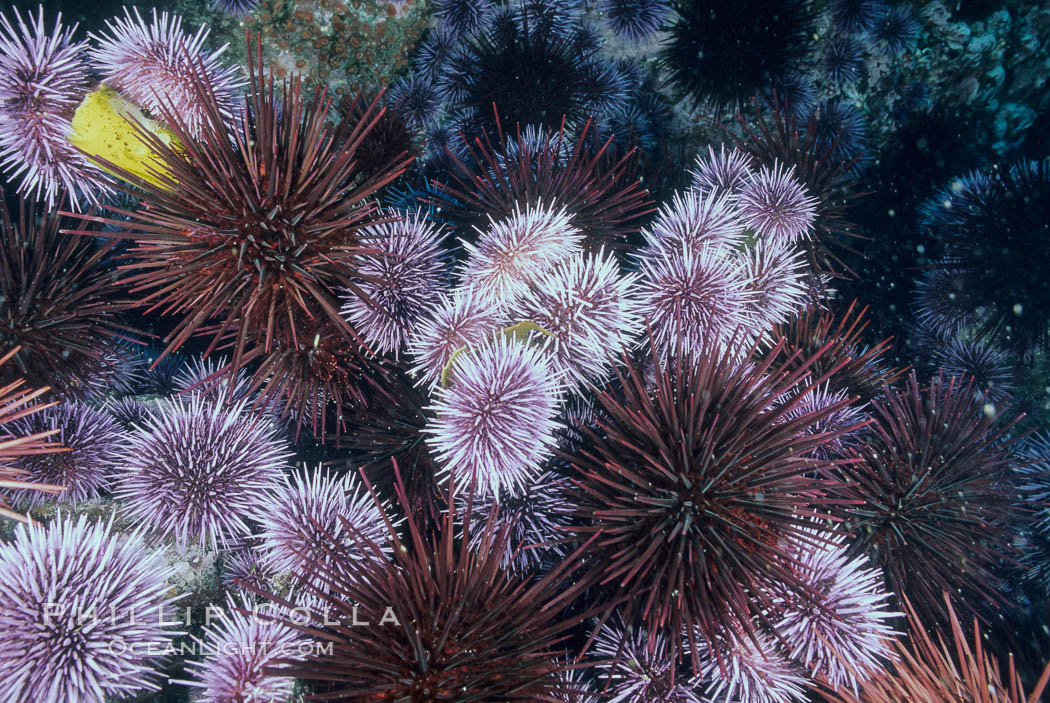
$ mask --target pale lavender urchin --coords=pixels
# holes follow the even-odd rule
[[[255,598],[255,592],[248,589],[249,587],[266,592],[270,592],[272,588],[272,580],[277,575],[264,561],[264,556],[254,538],[247,541],[238,548],[232,550],[224,555],[223,562],[223,584],[229,590],[240,593],[244,597]]]
[[[192,134],[196,134],[207,117],[205,112],[207,101],[200,96],[194,75],[200,72],[224,115],[231,118],[238,88],[245,84],[238,66],[224,67],[219,60],[226,46],[209,53],[203,48],[210,30],[203,24],[193,36],[183,31],[181,17],[153,10],[151,23],[145,22],[136,7],[133,14],[125,7],[125,17],[105,22],[111,35],[90,35],[97,44],[91,52],[92,62],[107,84],[132,102],[157,117],[164,115],[164,109],[170,109],[180,116]]]
[[[497,499],[493,496],[474,497],[471,506],[473,518],[469,527],[470,547],[478,550],[485,535],[487,520],[496,512],[497,530],[508,529],[510,537],[506,542],[501,566],[521,571],[540,568],[547,559],[564,557],[566,553],[565,544],[560,542],[567,536],[562,529],[571,523],[573,511],[568,480],[550,472],[544,472],[529,478],[520,496],[507,496]],[[457,498],[464,510],[468,499],[467,495],[460,493]]]
[[[445,267],[441,260],[443,234],[440,227],[430,223],[420,210],[412,215],[381,224],[368,226],[361,230],[362,245],[370,251],[358,255],[359,291],[346,291],[341,313],[377,351],[397,356],[417,323],[431,307],[436,296],[445,287]]]
[[[422,377],[423,382],[430,386],[436,385],[441,379],[441,374],[455,352],[467,346],[480,343],[489,338],[494,331],[503,327],[506,322],[504,314],[468,289],[459,289],[452,296],[441,294],[431,314],[420,321],[409,340],[409,350],[416,362],[411,370]]]
[[[767,331],[777,324],[786,324],[807,306],[810,296],[810,282],[803,252],[791,245],[759,238],[743,255],[745,274],[752,295],[750,309],[759,328]]]
[[[705,696],[711,701],[732,701],[736,703],[800,703],[807,699],[804,690],[805,680],[796,669],[794,663],[785,657],[772,638],[761,631],[757,630],[750,635],[742,633],[725,636],[717,645],[720,649],[715,653],[707,643],[700,642],[701,668]]]
[[[126,697],[145,691],[159,691],[160,676],[154,669],[156,658],[177,634],[160,623],[173,620],[167,609],[177,598],[170,598],[167,580],[172,571],[160,555],[145,546],[139,534],[123,535],[113,532],[111,524],[89,524],[85,515],[75,522],[67,516],[62,516],[47,526],[35,523],[17,525],[12,540],[0,543],[0,625],[4,646],[0,648],[0,679],[3,683],[5,701],[41,703],[85,703]]]
[[[581,251],[583,236],[572,224],[565,210],[539,204],[524,208],[516,207],[514,215],[499,221],[490,221],[491,226],[479,235],[476,243],[463,242],[468,258],[462,272],[463,283],[468,286],[483,299],[494,305],[504,305],[525,292],[530,284],[557,263]]]
[[[334,564],[358,563],[375,555],[360,540],[361,536],[375,544],[386,545],[388,530],[383,513],[353,472],[342,477],[319,467],[313,470],[304,468],[285,478],[281,486],[267,495],[257,518],[262,528],[261,562],[266,568],[279,574],[290,573],[301,581],[322,588],[334,577],[323,570]],[[356,531],[356,535],[344,525],[343,518]]]
[[[250,396],[250,387],[245,369],[239,369],[233,382],[232,393],[229,387],[230,381],[229,374],[224,372],[227,362],[226,357],[221,357],[216,360],[212,355],[207,357],[194,357],[175,371],[172,381],[175,395],[199,394],[213,401],[221,402],[244,399]]]
[[[805,235],[812,226],[816,215],[817,200],[808,195],[806,189],[794,176],[794,167],[788,168],[778,163],[772,168],[763,167],[747,181],[740,193],[739,200],[745,222],[761,236],[788,243],[792,242]]]
[[[24,511],[46,502],[69,504],[96,497],[110,487],[117,459],[124,446],[124,430],[118,421],[104,409],[97,409],[80,402],[73,401],[62,403],[11,423],[7,431],[17,437],[55,429],[60,432],[51,439],[69,450],[53,453],[29,455],[17,458],[16,466],[27,473],[23,480],[39,483],[65,486],[66,490],[56,496],[51,496],[42,492],[24,489],[11,491],[12,504]]]
[[[537,473],[543,460],[550,455],[556,443],[557,417],[561,391],[561,381],[547,363],[545,352],[534,342],[517,341],[511,334],[497,333],[488,341],[457,357],[451,385],[437,388],[432,407],[435,416],[426,429],[428,443],[441,465],[443,474],[453,476],[458,490],[467,491],[473,484],[476,496],[520,495],[530,477]]]
[[[674,354],[679,346],[685,354],[703,353],[705,349],[716,349],[739,330],[754,326],[750,309],[752,297],[743,267],[736,257],[719,247],[707,246],[695,251],[658,250],[639,259],[641,275],[639,286],[640,308],[650,328],[655,349],[662,354]]]
[[[0,162],[9,181],[19,178],[18,191],[45,200],[49,207],[54,207],[64,192],[72,194],[71,205],[78,208],[79,196],[97,203],[98,193],[104,189],[102,174],[69,143],[74,112],[90,88],[87,65],[83,58],[84,43],[71,41],[75,27],[63,27],[60,14],[51,33],[45,31],[42,4],[36,17],[29,15],[25,18],[14,8],[14,24],[0,12]]]
[[[288,453],[276,439],[272,424],[246,412],[245,401],[230,405],[214,403],[195,393],[186,400],[162,403],[146,424],[130,434],[116,493],[133,521],[147,523],[156,534],[174,538],[179,545],[193,541],[216,549],[220,544],[227,547],[251,532],[246,520],[257,518],[263,509],[265,492],[277,488]]]
[[[734,197],[725,191],[715,190],[703,192],[692,190],[674,194],[670,203],[661,207],[653,224],[643,232],[648,246],[676,249],[686,248],[695,250],[705,245],[736,247],[743,243],[745,226],[741,212],[736,206]]]
[[[295,687],[295,680],[289,675],[282,676],[272,670],[287,666],[290,661],[302,658],[302,645],[307,644],[302,635],[288,625],[254,613],[252,603],[228,599],[226,608],[203,630],[204,640],[194,638],[204,656],[201,660],[188,662],[186,667],[196,680],[179,682],[202,690],[194,700],[198,703],[283,703],[291,697]]]
[[[717,154],[712,147],[708,146],[708,154],[706,158],[698,154],[694,170],[690,172],[692,177],[691,190],[704,193],[722,192],[737,196],[751,177],[751,156],[736,149],[726,150],[723,144]]]
[[[866,555],[850,559],[843,535],[815,531],[807,534],[812,543],[798,543],[795,556],[817,601],[813,602],[798,599],[786,604],[784,616],[775,628],[789,649],[788,655],[812,675],[830,683],[834,689],[847,685],[855,689],[859,675],[863,679],[883,668],[892,655],[895,632],[886,621],[902,614],[889,611],[886,604],[892,593],[885,590],[881,570],[869,567]]]
[[[649,636],[642,630],[625,630],[620,623],[610,622],[603,626],[596,637],[593,647],[594,654],[603,658],[594,667],[602,672],[602,685],[609,684],[605,693],[612,697],[600,699],[613,703],[707,703],[700,690],[701,678],[692,676],[688,666],[676,665],[666,634],[660,633],[650,642]]]
[[[556,265],[536,281],[512,308],[515,318],[532,321],[549,334],[538,338],[551,352],[551,359],[556,370],[563,374],[568,387],[577,391],[583,390],[588,383],[598,383],[606,377],[612,361],[621,358],[623,353],[631,349],[643,329],[633,290],[636,284],[636,275],[620,275],[618,261],[613,256],[599,255],[576,255]]]
[[[849,398],[846,390],[831,391],[829,385],[826,384],[808,389],[800,400],[783,414],[783,422],[802,417],[807,417],[835,406],[835,410],[823,416],[818,422],[812,423],[805,430],[805,435],[831,434],[832,438],[813,448],[809,455],[822,460],[844,458],[849,450],[856,446],[859,432],[868,419],[862,407],[852,402],[846,402]]]

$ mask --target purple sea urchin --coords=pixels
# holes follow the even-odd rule
[[[519,208],[507,219],[491,222],[490,227],[480,235],[475,243],[463,242],[468,258],[461,271],[463,283],[482,299],[494,305],[505,305],[526,292],[531,284],[552,266],[581,251],[582,235],[572,224],[566,210],[538,203],[534,206]]]
[[[201,693],[194,699],[200,703],[230,703],[237,701],[256,703],[282,703],[290,697],[295,687],[294,679],[280,674],[280,661],[300,657],[300,645],[304,643],[303,637],[283,623],[268,619],[264,620],[251,612],[253,604],[228,599],[226,608],[220,612],[217,623],[205,627],[203,640],[196,640],[205,654],[202,660],[187,662],[187,668],[196,680],[179,682],[200,689]]]
[[[1014,388],[1015,376],[1014,369],[1006,354],[987,338],[973,338],[955,337],[936,351],[936,362],[945,376],[959,378],[961,383],[971,379],[975,391],[994,403],[1000,403]]]
[[[953,336],[966,327],[976,322],[978,318],[975,312],[976,305],[972,305],[963,270],[952,268],[950,262],[944,262],[925,272],[917,286],[916,303],[916,316],[920,324],[941,337]]]
[[[774,164],[773,168],[763,167],[747,181],[740,193],[740,204],[746,224],[755,229],[760,235],[776,241],[791,242],[804,237],[813,225],[816,212],[816,200],[808,195],[803,185],[794,178],[794,167],[788,168],[781,164]]]
[[[501,568],[526,572],[539,570],[544,563],[564,558],[567,552],[565,527],[571,522],[573,512],[569,495],[570,486],[568,480],[550,472],[544,472],[529,478],[519,496],[504,496],[497,499],[493,496],[471,497],[471,508],[477,519],[472,521],[469,541],[472,548],[480,548],[490,516],[496,521],[500,530],[509,528]],[[461,493],[457,496],[462,511],[469,496]]]
[[[614,106],[624,99],[624,90],[618,75],[600,51],[579,41],[580,13],[566,2],[550,3],[531,1],[510,4],[511,12],[465,42],[454,60],[460,69],[446,74],[452,84],[450,107],[464,115],[463,131],[469,139],[493,128],[494,106],[503,122],[510,127],[538,124],[556,130],[563,121],[574,127],[581,127],[590,116]]]
[[[223,67],[219,60],[226,47],[207,54],[203,49],[210,31],[205,24],[192,36],[182,30],[182,17],[152,10],[152,23],[144,21],[136,6],[133,12],[125,6],[124,17],[105,22],[110,35],[91,35],[97,44],[91,51],[92,62],[107,84],[155,117],[161,117],[167,109],[180,115],[189,134],[196,136],[207,118],[204,112],[214,106],[226,120],[231,120],[238,90],[244,85],[239,67]],[[202,90],[198,82],[206,82],[207,88]]]
[[[708,105],[718,113],[742,103],[783,75],[794,71],[801,63],[813,40],[816,15],[812,3],[802,0],[679,0],[675,3],[676,17],[668,28],[669,38],[662,44],[659,61],[692,107]]]
[[[871,29],[875,22],[886,9],[884,0],[832,0],[830,4],[830,13],[832,21],[836,27],[846,32],[855,33]]]
[[[433,9],[434,15],[439,18],[443,26],[453,34],[463,36],[479,31],[484,27],[493,9],[492,0],[434,0]]]
[[[691,190],[703,193],[724,192],[733,196],[738,195],[751,177],[751,157],[746,153],[737,149],[726,150],[724,143],[717,154],[712,147],[708,146],[708,154],[705,158],[701,153],[697,155],[694,170],[690,171],[692,178]]]
[[[463,347],[480,343],[491,336],[492,332],[503,327],[506,320],[505,314],[488,303],[468,288],[456,290],[452,295],[440,295],[431,315],[422,319],[409,341],[410,354],[417,360],[412,372],[421,376],[423,382],[432,386],[439,382],[442,372],[454,353]]]
[[[595,698],[623,703],[704,703],[708,700],[703,697],[700,689],[701,677],[689,675],[686,669],[677,664],[675,650],[667,641],[667,635],[661,634],[651,640],[645,632],[637,629],[625,629],[620,623],[610,622],[601,629],[595,639],[592,653],[603,658],[595,667],[601,672],[601,680],[606,687],[603,692],[612,698]]]
[[[533,341],[518,341],[510,333],[498,332],[485,342],[456,357],[449,387],[437,387],[432,408],[434,418],[427,428],[429,445],[442,466],[443,473],[452,477],[458,490],[465,491],[472,486],[478,496],[519,495],[531,476],[539,472],[541,462],[551,454],[556,442],[557,415],[561,391],[561,379],[550,367],[543,350]]]
[[[921,26],[915,18],[910,6],[902,4],[892,6],[876,18],[871,29],[871,35],[876,41],[876,47],[890,58],[895,58],[914,47],[921,32]]]
[[[396,359],[413,329],[445,284],[445,266],[441,260],[443,235],[441,228],[429,222],[420,210],[413,214],[378,225],[370,225],[360,230],[369,250],[358,255],[357,275],[360,279],[357,285],[358,291],[346,297],[341,313],[379,353],[392,353]]]
[[[268,423],[245,412],[245,400],[229,406],[211,402],[199,395],[192,395],[184,402],[173,401],[161,404],[145,425],[130,434],[115,493],[132,519],[149,525],[156,534],[173,538],[179,544],[196,542],[216,548],[220,545],[227,546],[250,533],[246,520],[260,515],[265,503],[265,491],[276,488],[287,456]]]
[[[813,455],[823,460],[841,459],[846,457],[850,449],[854,448],[860,441],[859,433],[866,423],[866,415],[862,410],[847,394],[845,390],[831,391],[827,383],[825,385],[811,389],[804,394],[800,402],[785,416],[790,417],[814,413],[825,407],[834,406],[838,408],[835,412],[824,417],[807,429],[807,434],[820,434],[827,433],[833,438],[813,449]]]
[[[55,429],[59,432],[53,438],[69,451],[20,457],[17,462],[18,469],[25,472],[26,480],[39,483],[63,485],[67,489],[55,499],[61,503],[73,503],[96,497],[110,486],[116,462],[124,447],[124,429],[108,412],[77,402],[64,402],[12,423],[7,429],[18,434],[39,434]],[[37,491],[19,490],[12,493],[10,501],[20,509],[30,509],[50,499]]]
[[[319,467],[313,470],[303,468],[284,480],[282,485],[266,495],[256,516],[262,527],[262,565],[278,574],[290,573],[302,582],[318,585],[313,579],[319,564],[337,564],[350,568],[357,568],[361,561],[375,557],[360,540],[361,536],[378,543],[385,534],[384,514],[352,472],[342,477]]]
[[[68,141],[74,111],[90,87],[83,43],[71,41],[75,27],[63,27],[60,14],[51,33],[45,31],[42,4],[35,18],[30,14],[27,23],[18,10],[14,9],[15,24],[11,23],[6,14],[0,14],[0,161],[9,179],[21,176],[18,188],[20,193],[45,200],[50,208],[60,201],[63,191],[71,194],[74,208],[79,206],[78,196],[95,203],[103,182],[101,172],[87,161]]]
[[[243,18],[258,6],[260,0],[209,0],[209,5],[214,9],[220,10],[234,17]]]
[[[662,354],[673,354],[680,347],[689,353],[699,354],[716,348],[734,334],[737,329],[751,324],[750,304],[752,297],[742,264],[724,248],[708,245],[697,250],[668,248],[646,252],[639,260],[640,279],[638,287],[639,309],[643,311],[651,329],[653,347]]]
[[[125,697],[143,691],[159,691],[159,675],[153,667],[158,655],[177,633],[162,625],[167,608],[175,599],[169,598],[167,578],[172,571],[159,554],[145,547],[139,535],[125,536],[113,532],[110,524],[89,524],[83,515],[76,522],[65,516],[46,526],[34,523],[17,526],[12,541],[0,543],[0,597],[6,605],[0,612],[0,628],[4,633],[4,647],[0,649],[0,674],[7,700],[40,703],[67,703]],[[128,656],[132,648],[140,654]]]
[[[817,533],[798,543],[799,570],[811,587],[812,600],[790,599],[781,605],[784,616],[776,625],[777,632],[788,648],[788,656],[799,663],[810,675],[837,687],[848,686],[856,690],[857,682],[881,671],[887,660],[891,659],[895,633],[885,620],[902,614],[889,611],[887,601],[892,595],[884,589],[881,571],[869,567],[866,557],[849,558],[844,534]]]
[[[768,330],[777,324],[785,324],[807,306],[810,294],[806,273],[806,264],[803,251],[792,246],[761,239],[744,251],[744,274],[750,294],[749,308],[759,329]]]
[[[724,247],[737,247],[743,244],[745,226],[736,199],[729,193],[713,189],[698,192],[691,190],[673,195],[671,201],[661,207],[654,221],[643,233],[649,246],[670,250],[698,250],[705,245]],[[706,170],[696,175],[697,181],[704,179],[704,183],[732,178],[731,174]],[[725,164],[726,168],[732,168],[732,164]]]
[[[823,69],[830,82],[837,84],[847,84],[855,82],[859,78],[864,62],[864,50],[862,44],[855,38],[848,36],[836,36],[828,41],[824,48],[822,59]]]
[[[600,254],[596,255],[577,255],[556,264],[538,278],[510,308],[512,318],[531,321],[548,333],[535,340],[549,349],[553,368],[571,389],[581,391],[590,383],[599,383],[607,376],[611,362],[632,348],[643,329],[636,299],[632,291],[636,283],[636,276],[621,276],[616,258]]]
[[[805,681],[793,663],[779,649],[774,639],[760,631],[748,633],[726,633],[715,640],[714,649],[708,644],[701,646],[701,658],[704,662],[701,675],[706,682],[703,693],[710,700],[740,703],[801,703],[806,700],[804,691]]]

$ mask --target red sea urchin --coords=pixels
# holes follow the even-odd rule
[[[929,703],[957,703],[964,701],[987,703],[1039,703],[1050,679],[1050,664],[1046,667],[1031,693],[1026,696],[1019,672],[1015,670],[1012,656],[1007,674],[1003,676],[998,657],[984,649],[983,640],[975,618],[971,637],[964,631],[945,595],[944,599],[951,624],[932,637],[927,631],[927,626],[907,604],[910,641],[898,640],[895,649],[898,661],[881,674],[862,682],[858,691],[826,686],[820,696],[829,703],[899,703],[903,701]],[[951,638],[945,636],[950,628]]]
[[[62,492],[62,486],[31,484],[25,480],[25,471],[17,466],[15,462],[22,457],[36,456],[61,451],[61,446],[51,440],[59,430],[53,429],[25,436],[13,435],[11,423],[27,418],[53,405],[37,401],[49,388],[33,390],[25,387],[25,383],[21,378],[0,387],[0,488],[17,490],[30,489],[54,494]],[[11,510],[4,496],[0,493],[0,516],[24,521],[25,517]],[[0,367],[7,363],[19,351],[18,346],[0,358]]]
[[[985,613],[1007,602],[996,586],[1001,582],[996,573],[999,561],[1013,551],[1015,521],[1026,519],[1015,507],[1021,490],[1012,449],[1018,439],[1008,434],[1017,419],[997,424],[998,418],[984,411],[971,383],[938,377],[923,389],[913,372],[901,389],[888,391],[884,399],[872,400],[871,411],[874,421],[865,432],[859,450],[861,461],[841,469],[864,502],[852,510],[846,527],[858,536],[855,552],[868,553],[873,563],[883,569],[892,592],[909,598],[924,618],[932,622],[949,618],[940,596],[944,590],[958,596],[974,613]]]
[[[440,194],[430,202],[465,227],[486,225],[479,213],[486,213],[496,219],[510,217],[520,208],[539,203],[552,203],[565,208],[571,224],[583,233],[585,247],[593,252],[603,247],[613,250],[622,248],[628,235],[637,232],[642,218],[651,211],[651,200],[639,177],[639,166],[634,149],[622,154],[615,153],[611,137],[602,144],[590,122],[585,123],[575,140],[568,135],[564,122],[558,130],[541,129],[531,139],[524,124],[512,134],[504,133],[497,114],[495,134],[485,133],[466,144],[467,153],[462,160],[449,152],[452,163],[448,184],[435,180],[433,184]]]
[[[179,317],[166,341],[165,354],[173,352],[196,334],[210,336],[209,353],[222,343],[233,347],[228,373],[235,374],[244,364],[246,350],[253,348],[266,355],[281,345],[292,349],[312,343],[314,328],[324,320],[348,351],[366,354],[360,335],[338,314],[341,291],[359,292],[354,275],[358,254],[368,249],[358,233],[376,211],[368,198],[403,171],[408,159],[391,159],[367,179],[361,178],[357,151],[382,113],[375,101],[362,110],[353,105],[335,116],[326,87],[318,87],[312,98],[302,95],[300,78],[288,81],[279,92],[261,64],[261,45],[249,46],[250,83],[245,105],[229,124],[207,80],[196,71],[191,81],[203,108],[199,132],[169,102],[161,107],[162,115],[181,145],[169,144],[142,129],[140,136],[158,155],[160,175],[152,183],[109,163],[108,167],[141,189],[142,207],[133,212],[113,208],[122,219],[81,217],[114,227],[100,235],[133,243],[123,281],[148,310]],[[273,376],[259,376],[256,380],[267,384]]]
[[[310,625],[288,623],[305,635],[331,644],[330,648],[315,650],[305,663],[289,662],[289,673],[312,683],[319,699],[354,701],[411,701],[421,703],[468,700],[525,703],[559,700],[554,696],[564,690],[562,674],[573,666],[564,657],[569,631],[590,615],[586,611],[565,615],[564,608],[581,593],[582,586],[573,578],[581,563],[583,545],[542,576],[518,573],[501,568],[511,527],[498,527],[494,516],[488,521],[475,549],[454,537],[461,531],[470,532],[471,513],[453,509],[443,514],[436,531],[425,530],[413,512],[398,478],[398,502],[407,515],[404,542],[388,518],[384,542],[391,547],[392,557],[384,558],[382,546],[362,535],[359,542],[377,557],[352,568],[319,564],[316,572],[330,586],[330,594],[319,592]]]
[[[813,387],[826,377],[805,378],[821,353],[805,358],[794,368],[750,355],[739,361],[734,350],[692,358],[676,355],[666,364],[655,358],[653,373],[633,362],[619,378],[621,390],[606,390],[597,395],[600,411],[596,430],[583,428],[590,446],[568,457],[579,472],[577,506],[581,525],[572,529],[580,535],[597,535],[590,553],[591,581],[606,586],[605,595],[613,599],[631,596],[622,607],[626,624],[644,627],[651,638],[687,632],[695,671],[700,668],[696,639],[715,643],[729,627],[746,639],[754,632],[753,618],[766,618],[773,603],[768,591],[782,587],[805,598],[811,589],[791,566],[784,540],[801,533],[806,517],[835,511],[841,484],[829,474],[837,462],[814,458],[812,449],[835,438],[835,432],[808,436],[804,430],[842,407],[841,402],[788,418],[800,397],[779,406],[770,402],[799,386]]]

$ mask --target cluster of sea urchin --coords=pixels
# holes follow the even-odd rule
[[[250,79],[245,107],[229,122],[211,82],[199,70],[190,74],[190,87],[204,108],[193,120],[172,103],[158,108],[177,140],[169,143],[142,129],[140,137],[154,152],[164,177],[147,181],[112,163],[112,170],[141,190],[142,208],[118,213],[126,219],[81,216],[115,228],[102,236],[135,242],[123,280],[151,310],[180,318],[166,340],[165,354],[173,352],[198,333],[210,336],[209,350],[226,343],[233,349],[228,374],[237,374],[248,354],[263,355],[311,344],[318,321],[358,359],[370,353],[357,331],[339,312],[342,291],[364,295],[354,274],[369,246],[359,230],[374,219],[375,207],[368,197],[403,171],[405,159],[394,159],[366,179],[359,178],[357,151],[381,112],[376,103],[335,115],[330,97],[322,90],[307,98],[297,78],[278,89],[262,67],[261,44],[249,51]],[[259,386],[280,381],[270,374],[253,378]]]

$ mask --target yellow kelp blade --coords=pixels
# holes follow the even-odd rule
[[[114,90],[103,84],[84,99],[74,114],[69,142],[87,154],[91,161],[113,175],[118,176],[103,162],[90,157],[99,157],[158,187],[165,188],[170,187],[155,176],[155,172],[168,173],[155,152],[143,142],[136,129],[136,123],[156,136],[166,144],[178,146],[178,141],[172,132],[161,123],[149,118],[135,105],[124,98]]]
[[[536,334],[551,336],[550,332],[531,321],[523,321],[497,331],[497,334],[510,336],[517,342],[524,344],[535,344]],[[462,354],[468,351],[470,345],[466,345],[455,350],[442,370],[439,382],[442,387],[447,387],[450,382],[456,360]]]

